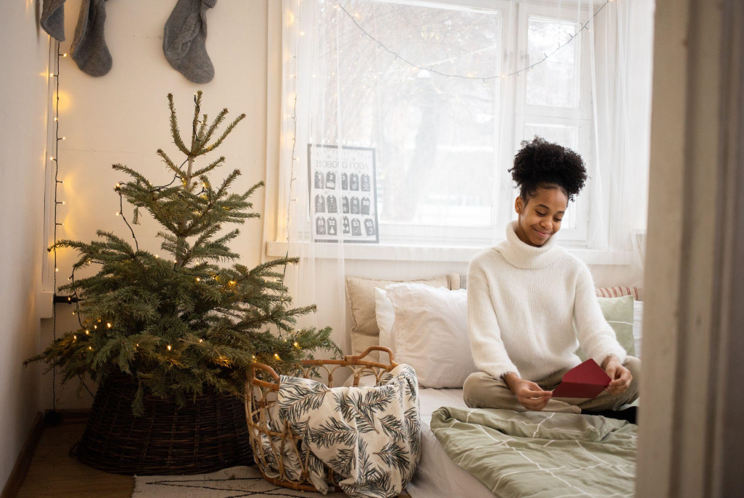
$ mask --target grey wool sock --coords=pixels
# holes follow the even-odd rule
[[[60,42],[65,41],[64,28],[64,6],[65,0],[43,0],[43,7],[40,19],[40,25],[48,34]]]
[[[205,42],[207,34],[206,11],[216,5],[217,0],[179,0],[165,25],[164,31],[163,48],[165,56],[171,66],[183,74],[186,78],[192,82],[201,84],[210,82],[214,76],[214,68],[206,50]]]
[[[82,0],[81,9],[71,49],[73,59],[82,71],[92,76],[102,76],[108,73],[112,66],[112,58],[104,38],[104,25],[106,17],[105,0]]]

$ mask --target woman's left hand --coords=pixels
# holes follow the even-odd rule
[[[610,356],[603,366],[607,374],[612,380],[606,389],[610,395],[620,394],[627,390],[631,383],[632,379],[632,375],[628,369],[623,366],[615,356]]]

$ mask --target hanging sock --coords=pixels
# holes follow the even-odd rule
[[[82,0],[80,13],[71,50],[73,59],[82,71],[92,76],[102,76],[108,73],[112,66],[112,58],[104,38],[104,25],[106,17],[104,0]]]
[[[206,50],[205,44],[207,33],[206,13],[208,9],[214,7],[218,0],[179,0],[165,25],[164,32],[163,48],[165,56],[171,66],[183,74],[186,78],[192,82],[201,84],[210,82],[214,76],[214,68]]]
[[[64,6],[65,0],[44,0],[43,7],[40,19],[40,25],[48,34],[60,42],[65,41],[64,28]]]

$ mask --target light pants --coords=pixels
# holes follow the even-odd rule
[[[616,410],[623,405],[631,403],[637,399],[639,395],[638,389],[640,380],[641,361],[637,358],[628,355],[623,365],[632,375],[632,381],[627,390],[619,394],[611,395],[604,391],[594,399],[576,398],[552,398],[542,411],[568,413],[576,413],[609,410]],[[464,401],[470,408],[497,408],[518,411],[527,411],[507,385],[502,379],[496,379],[483,372],[476,372],[467,378],[464,385]],[[561,381],[564,374],[571,369],[564,369],[556,372],[543,379],[535,382],[544,390],[553,390]]]

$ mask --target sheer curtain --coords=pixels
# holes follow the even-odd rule
[[[522,140],[539,136],[578,151],[586,162],[591,177],[585,189],[568,209],[558,240],[588,262],[611,263],[642,278],[642,236],[645,230],[651,78],[653,4],[640,0],[619,0],[604,2],[461,0],[283,0],[283,64],[278,236],[272,254],[299,256],[301,264],[287,268],[286,280],[297,305],[318,304],[318,312],[301,325],[333,326],[335,340],[348,352],[349,344],[345,278],[349,274],[392,279],[422,278],[453,271],[465,273],[468,260],[481,248],[493,246],[504,237],[505,225],[513,219],[516,192],[507,171]]]

